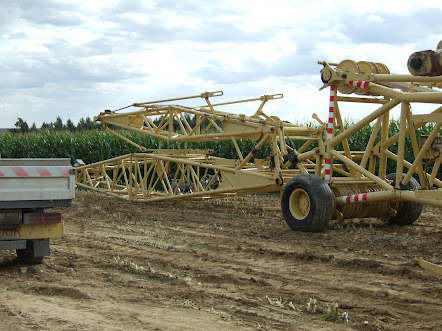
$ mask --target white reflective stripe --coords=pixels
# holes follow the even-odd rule
[[[331,179],[330,175],[325,175],[325,178],[323,178],[327,181],[329,181]]]
[[[7,167],[0,167],[0,176],[5,177],[15,177],[17,176],[13,170],[11,168]]]
[[[333,138],[333,135],[330,133],[327,134],[327,139],[330,140]]]

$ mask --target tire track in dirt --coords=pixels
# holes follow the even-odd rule
[[[442,314],[440,277],[420,268],[416,263],[421,255],[435,263],[441,262],[441,227],[438,211],[431,210],[413,227],[388,227],[378,220],[333,221],[326,233],[293,233],[284,223],[279,213],[261,208],[277,204],[278,196],[270,194],[240,200],[239,210],[232,208],[231,201],[181,202],[141,205],[102,197],[94,193],[80,192],[71,209],[63,210],[66,226],[66,237],[53,243],[51,257],[41,266],[42,272],[24,272],[6,254],[6,274],[0,276],[6,287],[11,303],[5,308],[18,306],[17,298],[32,298],[42,304],[49,304],[54,311],[64,312],[63,300],[68,300],[79,315],[87,308],[93,312],[80,326],[100,325],[102,318],[112,322],[112,327],[123,326],[127,329],[156,328],[167,330],[175,328],[201,330],[222,325],[225,329],[281,330],[292,329],[316,330],[320,328],[339,330],[347,329],[390,330],[442,328],[438,316]],[[74,318],[51,316],[51,320],[37,319],[38,310],[32,312],[30,304],[26,312],[26,323],[36,322],[41,326],[62,329],[75,323]],[[327,306],[339,302],[340,313],[349,312],[350,322],[326,321]],[[307,313],[306,302],[314,296],[318,301],[317,313]],[[192,316],[192,322],[182,316]],[[18,281],[20,286],[11,286]]]
[[[292,260],[301,260],[305,267],[305,262],[312,261],[328,262],[332,258],[305,252],[287,252],[285,248],[281,250],[272,250],[260,248],[258,249],[253,249],[249,247],[257,246],[257,242],[250,245],[248,242],[247,252],[251,252],[252,257],[259,253],[262,260],[263,255],[270,255],[273,261],[275,257],[286,257]],[[225,258],[220,262],[229,264],[231,268],[237,272],[239,270],[244,271],[244,266],[235,268],[231,260],[226,261],[225,257],[229,255],[232,244],[226,244],[226,240],[230,238],[229,236],[211,233],[206,233],[202,234],[198,233],[193,230],[181,229],[181,233],[192,236],[193,237],[197,235],[201,238],[205,238],[209,236],[212,240],[216,237],[220,243],[217,247],[217,251]],[[388,273],[385,267],[379,262],[372,260],[355,259],[353,260],[339,260],[334,263],[350,269],[355,266],[358,267],[358,273],[362,270],[371,272],[375,269],[380,272],[393,274],[397,272],[391,269]],[[224,283],[240,284],[245,282],[247,278],[230,275],[226,273],[219,275],[217,272],[218,266],[211,265],[209,270],[212,270],[220,276],[206,276],[204,280],[218,283],[222,281]],[[349,293],[357,293],[356,301],[360,301],[359,297],[362,296],[367,298],[376,300],[389,294],[384,291],[363,291],[357,288],[346,291]],[[253,270],[255,278],[259,278],[258,274],[263,279],[271,277],[275,278],[274,274],[271,275],[263,270]],[[313,288],[311,283],[305,282],[302,287]],[[287,282],[287,278],[281,276],[280,283]],[[212,262],[219,262],[219,258],[212,258]],[[345,307],[354,307],[355,305],[346,303]],[[247,265],[247,260],[242,260],[241,263]],[[341,288],[336,288],[336,292],[342,292]],[[174,268],[181,269],[181,266],[175,265]],[[297,278],[296,282],[302,282],[303,280]],[[203,271],[193,270],[197,273]],[[232,243],[236,245],[236,240]],[[261,284],[266,284],[264,280]],[[425,302],[428,304],[435,302]],[[238,258],[232,259],[238,261]],[[250,266],[246,267],[250,270]],[[205,261],[209,260],[206,257]]]

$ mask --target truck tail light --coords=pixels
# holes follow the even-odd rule
[[[24,213],[23,216],[23,223],[26,224],[48,224],[61,223],[62,220],[61,213]]]

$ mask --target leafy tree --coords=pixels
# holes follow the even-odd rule
[[[69,119],[68,119],[66,123],[65,128],[71,132],[75,132],[76,131],[76,127],[73,122]]]
[[[36,126],[35,122],[34,122],[31,127],[30,130],[30,132],[34,132],[32,133],[38,132],[38,128]]]
[[[87,119],[81,118],[79,121],[77,125],[77,130],[80,131],[92,130],[96,130],[101,128],[101,124],[96,122],[92,121],[90,117],[85,118]]]
[[[64,128],[63,122],[61,118],[59,117],[61,116],[57,116],[56,120],[53,126],[54,130],[57,131],[62,131]]]
[[[17,120],[15,124],[16,130],[17,131],[21,133],[25,133],[29,132],[29,127],[26,121],[25,121],[21,118],[17,118]]]
[[[44,130],[52,130],[53,126],[53,125],[54,124],[50,123],[43,122],[42,126],[41,127],[42,132]]]

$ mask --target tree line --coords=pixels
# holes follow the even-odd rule
[[[69,119],[64,123],[59,115],[54,122],[44,123],[42,124],[41,128],[37,128],[34,122],[30,127],[27,122],[21,118],[17,118],[15,124],[15,128],[8,130],[12,133],[36,133],[42,131],[64,131],[77,132],[93,130],[102,130],[102,124],[94,121],[89,117],[81,118],[76,125]],[[195,115],[184,114],[185,121],[192,127],[197,126],[197,119]],[[163,123],[164,116],[160,116],[151,121],[157,126]],[[181,128],[177,120],[173,118],[173,130],[179,131]],[[205,129],[209,123],[209,121],[204,121],[204,123],[200,123],[201,130]],[[220,126],[220,121],[217,119],[216,123]]]
[[[48,123],[44,122],[40,128],[37,128],[35,122],[30,126],[29,126],[27,122],[21,118],[17,118],[17,120],[15,123],[15,128],[8,130],[12,133],[33,133],[41,131],[68,131],[72,132],[94,130],[98,130],[102,129],[102,125],[99,123],[94,121],[89,117],[81,118],[76,125],[69,118],[64,124],[62,119],[58,116],[54,122],[50,122]]]

